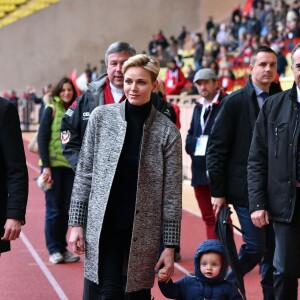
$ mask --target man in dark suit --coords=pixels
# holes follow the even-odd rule
[[[271,225],[267,226],[263,229],[259,229],[254,226],[250,217],[248,197],[247,172],[248,157],[254,124],[259,113],[260,108],[268,94],[270,95],[274,94],[278,91],[278,87],[273,82],[275,78],[277,67],[277,57],[275,52],[270,48],[266,46],[261,46],[256,51],[251,58],[249,68],[251,74],[245,86],[239,90],[232,93],[222,101],[220,110],[210,134],[208,143],[206,157],[207,167],[209,174],[213,208],[218,214],[223,204],[232,204],[237,214],[242,231],[244,244],[240,246],[239,255],[239,262],[241,270],[243,276],[250,271],[262,260],[262,266],[261,271],[262,279],[261,284],[264,296],[263,300],[274,300],[273,285],[273,265],[272,265],[274,250],[274,232]],[[231,269],[225,278],[229,281],[236,280]]]
[[[17,107],[4,98],[0,98],[0,239],[0,253],[5,252],[10,250],[10,241],[17,239],[19,237],[21,230],[21,226],[25,224],[25,216],[28,193],[28,175],[24,150]]]

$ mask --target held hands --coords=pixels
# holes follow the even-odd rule
[[[174,272],[174,248],[165,248],[160,257],[160,258],[155,267],[155,270],[158,270],[162,264],[164,264],[164,268],[159,271],[158,274],[159,275],[161,271],[161,276],[159,280],[160,281],[165,282],[169,282]]]
[[[158,276],[157,274],[158,278],[158,281],[162,282],[166,282],[167,278],[167,272],[165,268],[160,269],[158,272]]]
[[[75,253],[80,255],[85,253],[85,243],[83,233],[83,228],[78,226],[74,227],[72,227],[70,235],[69,242],[71,244],[72,250]]]
[[[214,212],[215,210],[215,215],[219,215],[217,214],[219,213],[221,208],[226,202],[225,197],[211,197],[211,201]]]
[[[269,224],[269,219],[268,212],[265,210],[259,210],[251,213],[251,219],[253,223],[255,226],[260,228],[268,224]]]
[[[11,241],[16,239],[20,237],[19,236],[21,232],[21,222],[20,220],[12,219],[7,219],[7,220],[4,227],[5,231],[3,237],[1,237],[1,240]]]

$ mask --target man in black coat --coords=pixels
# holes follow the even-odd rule
[[[292,52],[292,68],[295,82],[292,88],[283,92],[270,97],[264,104],[256,122],[249,154],[248,171],[249,207],[253,224],[259,228],[265,228],[272,221],[274,229],[276,244],[274,258],[274,291],[276,300],[298,300],[298,278],[300,278],[300,165],[300,124],[299,119],[300,103],[300,44],[297,44]]]
[[[17,107],[4,98],[0,98],[0,238],[0,253],[5,252],[10,250],[10,241],[17,239],[19,237],[21,230],[21,225],[25,225],[25,216],[28,193],[28,175],[24,150]]]
[[[126,99],[123,91],[124,79],[122,72],[122,65],[128,58],[136,54],[134,47],[126,42],[114,42],[107,48],[105,55],[105,62],[107,69],[107,74],[105,73],[101,75],[95,80],[89,84],[88,90],[82,93],[67,111],[62,120],[61,129],[61,138],[63,153],[75,172],[79,154],[83,138],[89,117],[91,113],[97,106],[115,103],[119,103]],[[171,120],[175,123],[176,121],[176,117],[175,112],[171,105],[159,97],[157,94],[153,93],[151,97],[153,106]]]
[[[238,217],[243,233],[243,239],[244,243],[239,250],[239,260],[242,273],[244,275],[249,272],[264,258],[262,262],[262,280],[261,284],[263,288],[264,299],[274,299],[272,274],[273,270],[272,264],[274,249],[274,234],[271,226],[267,226],[262,230],[255,227],[252,222],[250,217],[248,199],[247,176],[247,165],[250,146],[254,125],[266,93],[273,94],[274,92],[272,83],[276,76],[277,58],[276,53],[268,47],[262,46],[256,51],[251,59],[250,66],[251,75],[245,86],[241,89],[232,93],[222,101],[221,108],[211,132],[209,139],[207,150],[207,157],[206,161],[210,180],[213,209],[218,213],[223,204],[229,203],[233,205]],[[234,280],[233,273],[229,272],[227,276],[228,281]],[[265,241],[266,237],[271,240]],[[266,229],[269,232],[265,235]]]

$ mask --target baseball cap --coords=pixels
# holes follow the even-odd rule
[[[216,80],[217,78],[216,72],[209,68],[204,68],[199,70],[198,70],[195,75],[193,81],[194,83],[198,81],[199,80],[209,80],[213,79]]]

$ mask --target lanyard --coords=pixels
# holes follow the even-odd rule
[[[213,107],[213,104],[218,102],[218,97],[219,99],[220,92],[218,91],[215,96],[212,102],[208,105],[206,103],[204,98],[202,98],[198,101],[203,105],[202,108],[202,109],[200,117],[200,126],[201,124],[202,134],[200,135],[204,135],[204,132],[207,125],[212,112]],[[206,120],[204,122],[204,116],[206,109],[208,109],[210,110],[208,115],[207,116]]]
[[[207,108],[203,108],[205,107],[203,106],[200,117],[200,123],[202,131],[202,134],[200,135],[204,135],[205,129],[206,128],[210,117],[212,112],[212,106],[209,105]],[[206,111],[207,110],[209,109],[209,112],[205,121],[204,120],[204,115]]]

